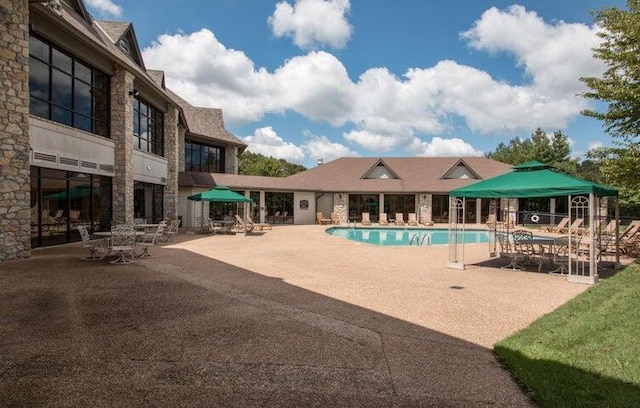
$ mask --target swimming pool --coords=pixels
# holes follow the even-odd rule
[[[362,228],[332,227],[325,230],[328,234],[358,242],[388,246],[394,245],[398,246],[403,245],[424,245],[439,245],[448,244],[449,240],[449,229],[399,228]],[[464,230],[464,236],[462,231],[458,231],[460,242],[469,243],[489,243],[489,233],[485,230]]]

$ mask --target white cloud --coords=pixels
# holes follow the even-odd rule
[[[463,140],[458,138],[444,139],[439,137],[435,137],[429,142],[425,142],[417,138],[414,139],[408,150],[414,154],[412,155],[429,157],[458,156],[468,157],[473,156],[483,156],[483,152],[476,149],[474,147]]]
[[[248,145],[249,151],[277,158],[281,158],[293,163],[302,163],[307,159],[313,162],[321,157],[325,162],[341,157],[349,157],[358,156],[358,154],[340,143],[332,142],[325,136],[318,136],[309,134],[309,132],[305,132],[309,140],[305,141],[300,147],[281,138],[272,127],[263,127],[255,130],[253,136],[247,136],[242,138]]]
[[[284,114],[290,110],[313,120],[324,121],[336,127],[351,125],[353,130],[342,132],[345,139],[373,152],[384,152],[400,149],[426,155],[438,152],[456,151],[460,154],[475,155],[475,148],[447,136],[455,132],[455,126],[465,126],[479,134],[527,133],[538,127],[562,130],[587,107],[587,101],[575,95],[583,89],[578,77],[599,74],[604,67],[591,56],[591,49],[598,41],[595,28],[582,24],[546,23],[535,13],[517,5],[502,11],[494,8],[485,12],[471,29],[461,34],[471,47],[481,51],[509,53],[527,71],[527,80],[521,84],[510,84],[496,79],[485,71],[449,60],[442,61],[431,67],[409,69],[403,76],[397,77],[385,68],[370,68],[353,82],[341,61],[326,51],[315,51],[288,59],[272,72],[254,65],[253,61],[241,51],[226,48],[207,28],[190,34],[180,33],[163,35],[143,52],[147,67],[165,70],[168,86],[194,105],[222,108],[227,123],[232,126],[258,121],[267,113]],[[286,152],[264,151],[269,154],[299,162],[306,151],[299,152],[281,140]],[[297,1],[294,15],[300,17],[303,9],[308,1]],[[349,3],[321,1],[326,6],[348,8]],[[439,136],[427,144],[415,138]],[[267,148],[268,144],[253,142],[256,149]]]
[[[253,136],[247,136],[242,138],[248,145],[248,150],[255,153],[259,153],[268,156],[285,159],[290,162],[298,163],[302,162],[305,156],[303,149],[290,142],[286,142],[270,127],[263,127],[255,130]]]
[[[552,24],[547,23],[533,11],[527,11],[523,6],[513,5],[503,11],[494,7],[484,12],[473,28],[461,34],[466,39],[472,48],[496,53],[505,52],[514,56],[518,65],[522,66],[532,81],[536,91],[548,95],[560,96],[580,92],[585,86],[578,80],[582,76],[596,76],[602,73],[605,68],[604,63],[592,57],[592,48],[598,45],[600,40],[597,36],[598,27],[556,21]]]
[[[350,9],[350,0],[297,0],[293,6],[285,1],[278,3],[274,12],[268,21],[274,35],[278,37],[291,37],[298,47],[308,49],[328,45],[334,48],[343,48],[351,36],[352,28],[346,17]]]
[[[87,4],[101,13],[117,17],[121,16],[123,11],[122,8],[110,0],[86,0]]]

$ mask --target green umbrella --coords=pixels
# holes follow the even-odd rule
[[[253,201],[249,198],[231,190],[226,186],[217,186],[212,189],[204,192],[189,196],[188,197],[189,200],[198,201],[231,202],[239,203],[242,202],[251,202]]]

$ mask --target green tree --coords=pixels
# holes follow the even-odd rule
[[[258,153],[253,153],[249,151],[244,151],[240,157],[239,164],[239,174],[244,175],[269,176],[272,177],[285,177],[306,170],[304,166],[292,163],[290,163],[283,159],[277,159],[273,157],[268,157]]]
[[[552,136],[548,137],[545,131],[538,127],[531,135],[531,138],[523,140],[519,138],[511,139],[508,144],[501,142],[494,151],[486,153],[486,157],[512,165],[516,165],[535,160],[551,165],[560,170],[568,174],[577,175],[578,161],[570,158],[571,151],[568,137],[560,131],[556,131]]]
[[[606,64],[607,68],[601,77],[586,77],[581,79],[591,90],[582,94],[584,97],[601,101],[607,103],[607,109],[603,112],[592,110],[584,110],[582,114],[602,121],[605,131],[613,137],[613,147],[594,149],[588,153],[588,157],[596,161],[600,167],[604,183],[619,187],[621,203],[630,207],[640,204],[640,180],[637,176],[640,165],[640,148],[638,138],[640,134],[640,0],[627,0],[627,11],[613,7],[603,9],[595,14],[595,21],[602,29],[599,34],[602,40],[601,44],[594,49],[594,56]]]
[[[602,29],[598,35],[602,40],[601,44],[594,49],[594,56],[604,62],[608,67],[601,77],[586,77],[580,78],[591,90],[582,94],[585,97],[605,102],[609,105],[605,112],[600,112],[593,110],[584,110],[582,114],[601,120],[607,133],[615,137],[620,137],[628,141],[637,138],[640,133],[640,0],[627,0],[628,10],[623,10],[613,7],[603,9],[595,14],[595,21]]]

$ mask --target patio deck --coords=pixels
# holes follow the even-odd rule
[[[530,407],[530,402],[491,354],[492,343],[525,326],[588,288],[545,273],[504,270],[475,264],[463,271],[446,268],[447,247],[379,247],[343,240],[324,233],[325,226],[278,226],[263,234],[228,236],[178,235],[176,241],[151,249],[156,256],[127,266],[81,261],[81,244],[34,250],[31,258],[2,264],[0,283],[0,406],[143,406],[298,407],[302,406],[363,407]],[[487,245],[467,245],[467,262],[486,261]]]

